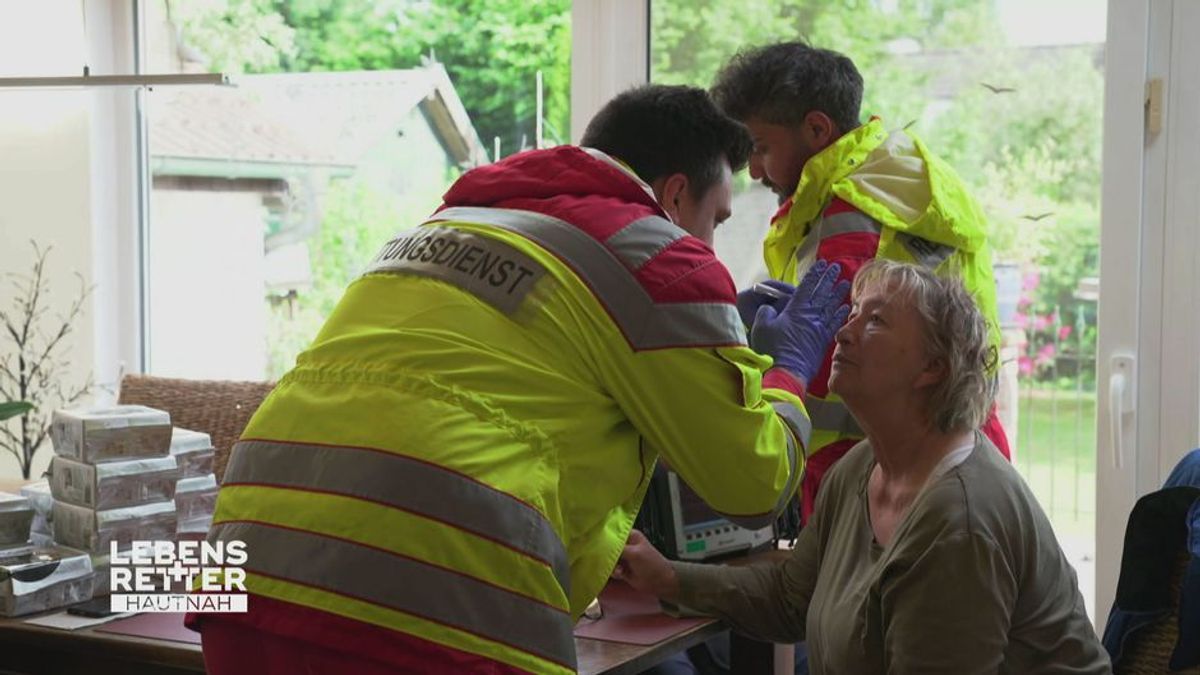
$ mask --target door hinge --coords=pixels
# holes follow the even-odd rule
[[[1162,78],[1153,78],[1146,83],[1145,94],[1145,115],[1147,131],[1151,134],[1156,135],[1160,133],[1162,129],[1164,83]]]

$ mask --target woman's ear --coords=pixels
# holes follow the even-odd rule
[[[933,386],[945,379],[948,369],[944,360],[939,358],[930,360],[923,371],[918,375],[914,384],[916,388],[921,388]]]

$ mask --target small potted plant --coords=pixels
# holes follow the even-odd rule
[[[46,272],[46,261],[50,250],[31,242],[34,252],[32,273],[9,275],[13,291],[11,305],[0,308],[0,401],[9,401],[0,404],[0,449],[11,453],[17,461],[24,479],[29,479],[34,456],[48,438],[53,410],[75,404],[92,389],[90,374],[81,384],[71,384],[70,336],[81,317],[92,288],[79,277],[79,290],[72,301],[58,314],[49,302],[50,284]],[[6,420],[17,418],[12,428]]]

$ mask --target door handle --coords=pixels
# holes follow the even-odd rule
[[[1109,410],[1113,464],[1116,469],[1123,469],[1124,453],[1123,448],[1124,416],[1135,412],[1135,388],[1136,384],[1135,373],[1136,360],[1132,354],[1121,352],[1113,355],[1110,359],[1109,400]]]

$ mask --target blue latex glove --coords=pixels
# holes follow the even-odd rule
[[[740,291],[736,298],[736,308],[745,327],[749,330],[760,307],[768,304],[774,307],[777,311],[782,309],[795,291],[795,287],[785,282],[769,279],[750,288]],[[757,287],[761,285],[766,286],[779,292],[783,297],[776,297],[762,292]]]
[[[850,281],[838,281],[840,265],[818,261],[809,270],[785,306],[780,310],[769,304],[760,305],[750,332],[750,345],[755,351],[773,356],[776,367],[782,367],[800,380],[805,388],[819,370],[835,333],[844,324],[850,309],[845,300],[850,288]]]

